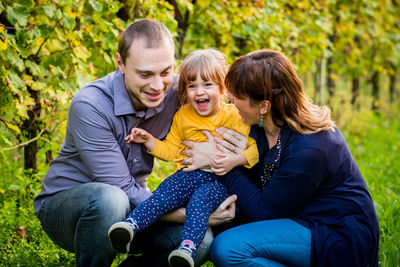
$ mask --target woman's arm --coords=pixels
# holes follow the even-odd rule
[[[286,217],[301,209],[312,196],[325,174],[326,159],[323,153],[316,150],[307,149],[297,152],[284,162],[280,166],[271,179],[268,185],[263,189],[259,189],[246,175],[245,170],[237,168],[228,173],[223,181],[229,192],[236,194],[238,197],[238,204],[250,220],[261,220]]]

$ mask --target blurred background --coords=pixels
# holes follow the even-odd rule
[[[307,94],[317,104],[330,106],[335,121],[345,137],[367,183],[376,207],[380,224],[380,266],[400,266],[400,227],[398,223],[400,216],[400,115],[400,0],[321,0],[317,1],[273,0],[268,1],[256,0],[172,0],[166,1],[144,0],[0,0],[0,266],[75,266],[74,256],[53,244],[42,230],[33,210],[33,198],[40,190],[41,183],[50,161],[56,157],[64,137],[69,103],[76,92],[86,83],[102,77],[116,69],[115,55],[120,37],[125,27],[138,18],[153,18],[165,24],[172,32],[176,45],[176,69],[187,54],[195,49],[214,47],[225,53],[230,64],[236,57],[257,49],[266,48],[282,51],[292,60],[303,81]],[[173,171],[170,164],[156,160],[149,186],[154,188]],[[124,257],[119,255],[113,265],[117,265]]]

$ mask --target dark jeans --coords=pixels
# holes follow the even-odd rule
[[[116,254],[112,248],[107,235],[108,230],[111,225],[126,218],[130,210],[130,205],[126,193],[117,187],[101,183],[86,183],[56,194],[46,199],[38,213],[38,217],[47,235],[58,245],[64,249],[75,253],[77,266],[111,266]],[[134,266],[167,266],[167,257],[170,251],[176,247],[179,243],[182,225],[162,223],[157,223],[135,236],[132,247],[135,253],[142,253],[147,258],[141,258],[143,263]],[[197,262],[205,262],[208,255],[208,248],[213,239],[211,234],[207,236],[199,248]]]
[[[165,222],[157,222],[143,230],[136,233],[131,244],[130,254],[142,254],[138,256],[131,255],[118,266],[124,267],[131,266],[133,267],[144,266],[160,267],[163,266],[168,267],[168,254],[180,244],[181,234],[184,226]],[[195,258],[195,266],[200,266],[208,260],[209,247],[213,239],[213,234],[209,228],[204,239],[197,250]]]

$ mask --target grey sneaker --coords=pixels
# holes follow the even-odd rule
[[[168,259],[170,266],[175,267],[194,267],[194,258],[196,251],[196,249],[192,241],[188,240],[184,240],[178,248],[170,253]]]
[[[130,242],[132,241],[134,234],[134,225],[125,221],[121,221],[123,222],[118,222],[112,225],[109,230],[108,232],[108,236],[111,242],[112,246],[114,250],[120,253],[128,253],[130,248]]]

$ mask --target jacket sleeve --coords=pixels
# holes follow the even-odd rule
[[[163,160],[167,161],[171,161],[179,157],[180,148],[182,147],[182,137],[179,125],[180,125],[180,114],[179,110],[174,117],[170,130],[166,137],[164,141],[157,140],[155,149],[151,152],[147,151],[152,155]]]
[[[73,141],[83,163],[87,168],[90,177],[92,177],[93,182],[98,182],[105,183],[119,187],[126,192],[131,203],[136,206],[151,196],[151,193],[139,185],[131,175],[125,159],[120,149],[120,147],[113,133],[106,116],[89,103],[82,101],[76,101],[71,104],[68,121],[69,119],[68,129],[72,134]]]

